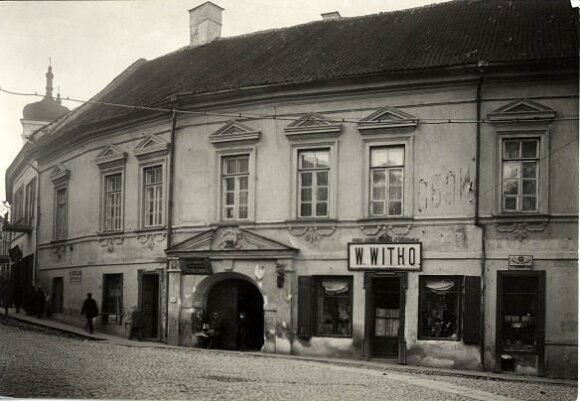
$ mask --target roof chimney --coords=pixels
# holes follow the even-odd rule
[[[189,10],[190,18],[190,47],[194,47],[206,44],[221,36],[222,16],[222,12],[224,9],[209,1],[207,1],[201,5]]]
[[[327,20],[338,19],[342,18],[339,12],[337,11],[333,11],[335,12],[322,13],[321,15],[323,19],[323,20]]]

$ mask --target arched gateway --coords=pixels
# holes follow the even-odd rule
[[[241,279],[228,279],[216,283],[210,290],[207,297],[207,313],[210,317],[217,311],[221,320],[221,333],[215,346],[222,349],[237,350],[260,350],[264,342],[264,319],[263,298],[259,290],[251,282]]]

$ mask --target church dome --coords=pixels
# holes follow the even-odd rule
[[[59,118],[60,117],[69,112],[69,109],[61,104],[60,95],[58,95],[56,99],[53,98],[52,93],[53,89],[52,85],[53,75],[51,66],[49,66],[46,74],[47,82],[45,97],[40,101],[26,105],[23,110],[23,119],[28,120],[49,122]]]

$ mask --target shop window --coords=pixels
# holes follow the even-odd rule
[[[503,293],[502,298],[503,314],[502,319],[502,349],[506,352],[528,352],[532,353],[536,352],[537,348],[539,305],[539,281],[537,276],[508,276],[503,278],[502,289]]]
[[[224,220],[229,220],[248,219],[249,187],[249,155],[244,155],[228,156],[222,158],[222,216]]]
[[[122,173],[114,173],[116,174],[105,175],[103,184],[104,188],[103,209],[103,227],[104,231],[118,231],[122,229],[123,213],[123,178]]]
[[[405,152],[403,146],[394,146],[390,147],[374,147],[370,149],[370,212],[371,216],[401,216],[403,213],[404,172]]]
[[[298,335],[303,338],[307,338],[312,335],[330,337],[352,337],[352,278],[336,276],[321,277],[301,276],[299,280],[298,321]]]
[[[123,274],[105,274],[103,277],[103,297],[102,312],[104,323],[109,324],[121,324],[122,319],[123,305],[122,297],[123,293]]]
[[[502,162],[502,208],[504,212],[535,212],[538,210],[539,144],[539,139],[511,139],[503,141]]]
[[[163,204],[164,200],[163,193],[163,165],[155,165],[153,166],[143,168],[143,187],[142,222],[142,228],[155,227],[163,225]]]
[[[303,218],[314,217],[328,217],[329,213],[329,185],[330,163],[330,149],[314,150],[300,151],[298,159],[298,183],[299,191],[298,197],[299,208],[298,206],[299,217]]]
[[[460,332],[459,315],[460,311],[461,277],[424,276],[420,276],[420,328],[419,339],[459,340]]]

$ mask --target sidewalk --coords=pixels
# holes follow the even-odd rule
[[[237,353],[254,357],[288,359],[326,363],[342,366],[355,367],[377,370],[406,373],[416,373],[432,375],[454,376],[504,381],[555,384],[577,387],[577,380],[554,379],[531,376],[525,376],[501,373],[460,370],[396,364],[389,361],[370,360],[372,361],[329,358],[321,357],[292,355],[220,350],[202,350],[206,352],[227,353]],[[165,344],[160,342],[129,340],[129,339],[100,332],[89,334],[82,328],[65,324],[48,318],[39,319],[33,316],[29,316],[23,313],[16,314],[14,309],[11,309],[8,318],[38,326],[86,338],[87,340],[104,341],[114,344],[132,347],[147,347],[192,350],[192,348]],[[4,313],[0,313],[0,316],[5,317]]]

